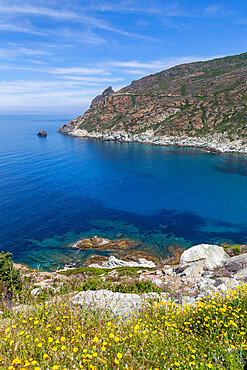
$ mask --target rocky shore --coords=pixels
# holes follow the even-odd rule
[[[182,136],[161,136],[155,135],[153,130],[148,130],[138,134],[133,134],[122,131],[96,132],[89,132],[84,129],[73,128],[68,125],[64,125],[59,131],[61,133],[76,137],[80,137],[103,140],[109,141],[132,142],[155,145],[166,146],[191,147],[199,148],[210,151],[221,153],[240,153],[247,154],[247,143],[237,137],[234,137],[230,140],[227,134],[222,133],[216,134],[209,134],[203,137],[192,137],[184,135]]]
[[[201,244],[180,252],[180,257],[177,253],[172,257],[156,262],[142,258],[135,261],[123,260],[113,256],[107,257],[96,264],[88,264],[78,268],[65,268],[52,273],[32,270],[24,266],[15,265],[16,268],[21,268],[22,281],[28,281],[31,296],[38,297],[47,294],[47,301],[55,296],[62,298],[66,285],[69,290],[70,301],[76,306],[89,306],[93,309],[98,308],[105,309],[114,314],[123,316],[130,315],[134,312],[141,312],[142,308],[150,304],[150,300],[164,300],[182,307],[189,304],[195,306],[201,299],[208,299],[213,294],[226,295],[229,289],[236,289],[240,286],[247,283],[247,245],[239,246],[224,246]],[[105,241],[105,245],[110,244],[104,239],[95,237],[94,242],[101,245]],[[17,307],[14,304],[13,309],[22,309],[22,305]],[[89,241],[86,238],[85,243]]]
[[[94,268],[110,269],[109,275],[117,280],[118,274],[118,268],[125,267],[138,267],[145,266],[151,268],[147,270],[143,269],[136,272],[136,280],[140,283],[150,282],[157,289],[148,293],[143,293],[142,295],[118,292],[107,289],[101,289],[94,291],[90,290],[79,293],[72,298],[72,303],[84,306],[99,307],[102,309],[106,307],[115,314],[123,316],[132,314],[133,311],[140,312],[143,306],[149,305],[149,300],[165,300],[181,306],[188,305],[195,306],[199,300],[209,297],[214,294],[218,294],[222,295],[227,294],[228,289],[235,289],[247,281],[247,253],[236,255],[231,257],[221,246],[204,244],[200,244],[192,247],[182,253],[178,264],[174,264],[174,260],[170,264],[166,264],[167,261],[161,261],[157,267],[153,262],[143,259],[134,263],[120,260],[115,257],[110,257],[108,261],[101,264],[93,265],[88,266]],[[101,277],[104,281],[107,275]],[[134,282],[133,277],[130,280]]]

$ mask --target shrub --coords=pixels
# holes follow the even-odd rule
[[[20,272],[13,267],[12,254],[8,252],[7,253],[1,252],[0,255],[0,280],[6,287],[8,289],[12,291],[15,289],[20,289],[21,286],[20,281]]]

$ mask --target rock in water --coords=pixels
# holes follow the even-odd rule
[[[37,135],[40,137],[46,137],[47,135],[47,134],[46,130],[40,130]]]
[[[217,267],[222,267],[227,260],[229,259],[229,255],[225,252],[223,248],[216,245],[202,244],[191,247],[183,252],[180,258],[180,262],[179,267],[184,268],[189,266],[193,263],[198,262],[202,263],[204,265],[204,269],[211,270]]]

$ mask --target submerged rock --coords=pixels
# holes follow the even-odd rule
[[[79,248],[83,250],[94,249],[103,249],[108,251],[121,250],[128,249],[132,246],[126,241],[128,240],[119,240],[114,242],[114,241],[96,236],[95,236],[90,239],[84,239],[80,240],[73,245],[73,247]]]
[[[47,134],[46,130],[40,130],[37,135],[40,137],[46,137],[47,135]]]
[[[137,261],[143,258],[156,262],[158,262],[159,257],[155,255],[155,252],[151,250],[146,251],[137,248],[140,243],[138,240],[132,240],[126,239],[112,240],[95,236],[90,239],[82,239],[71,246],[74,248],[78,248],[84,250],[95,250],[96,254],[90,257],[89,258],[84,265],[88,267],[92,264],[96,264],[101,266],[103,261],[103,263],[108,261],[108,257],[97,254],[97,251],[103,251],[108,253],[113,251],[114,256],[125,261],[134,262],[132,261],[138,262],[137,268],[141,263]],[[104,264],[103,267],[112,268]],[[146,267],[154,267],[153,265],[151,266],[143,266]],[[114,264],[114,259],[110,261]],[[111,266],[114,267],[120,267],[118,266]],[[119,266],[124,266],[123,264]]]

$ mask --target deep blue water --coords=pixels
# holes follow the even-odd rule
[[[216,154],[189,148],[159,147],[140,144],[96,141],[60,135],[57,131],[62,124],[68,122],[71,117],[59,116],[13,116],[0,116],[0,250],[11,251],[16,262],[23,262],[35,267],[46,268],[76,260],[85,261],[87,253],[70,248],[69,245],[82,237],[95,235],[116,238],[117,234],[139,240],[143,249],[151,245],[159,255],[163,256],[167,254],[169,246],[183,245],[190,246],[197,243],[231,241],[235,243],[247,243],[247,156],[236,154]],[[39,138],[36,134],[41,129],[47,129],[48,138]]]

